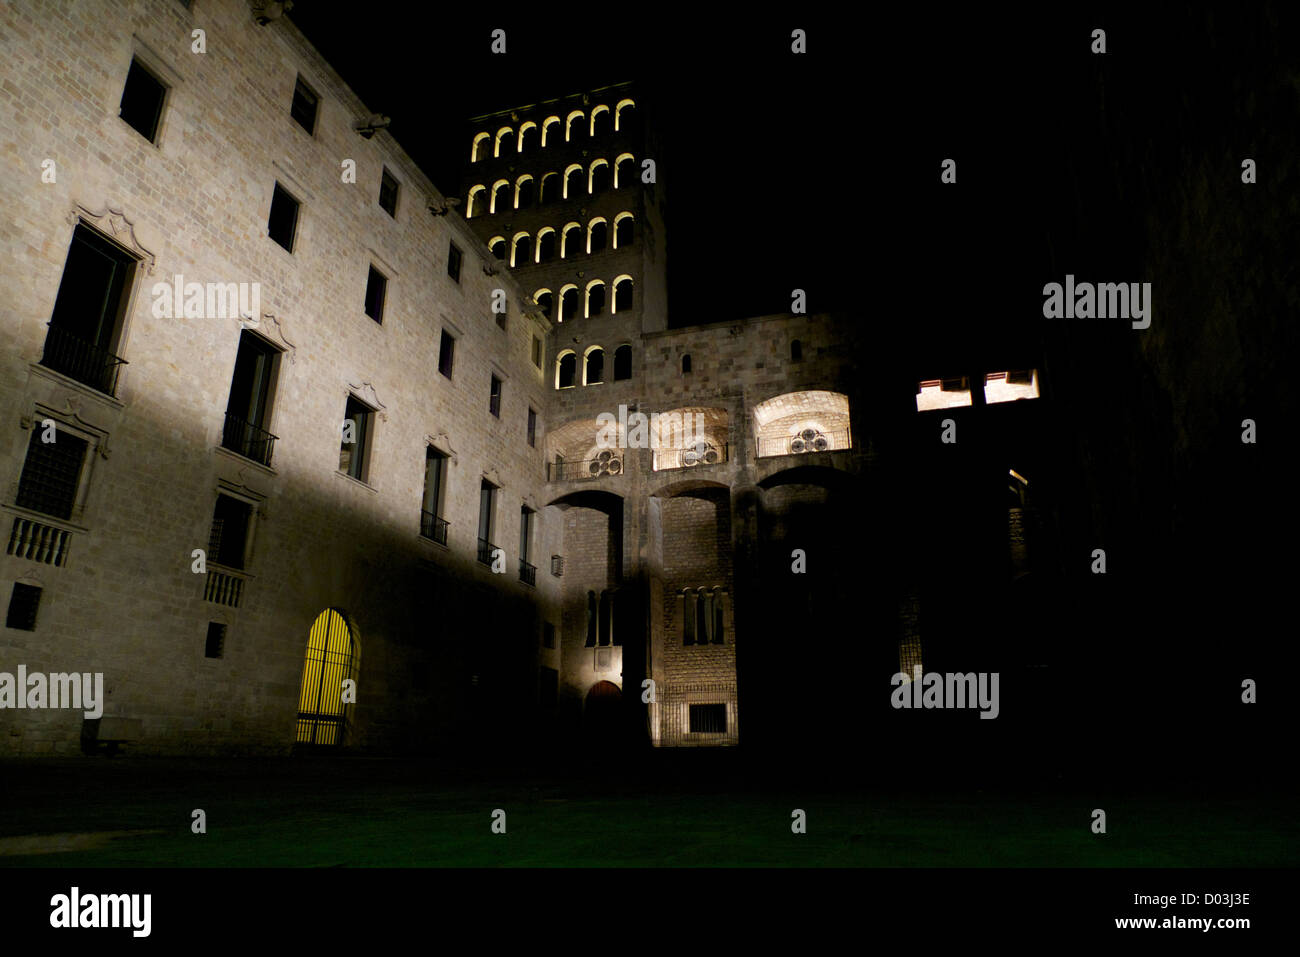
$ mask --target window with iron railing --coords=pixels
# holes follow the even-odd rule
[[[32,431],[27,454],[21,475],[15,505],[61,519],[71,519],[77,500],[82,470],[90,443],[61,429],[53,433],[54,442],[45,442],[46,430],[38,425]]]

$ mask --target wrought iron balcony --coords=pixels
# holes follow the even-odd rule
[[[727,443],[700,442],[696,444],[674,449],[657,449],[654,453],[654,470],[656,471],[704,466],[726,463],[729,459],[729,447]]]
[[[493,560],[493,554],[498,547],[486,539],[479,538],[477,557],[479,562],[487,565],[491,565]]]
[[[270,467],[276,436],[261,428],[231,414],[227,413],[223,433],[222,446],[264,466]]]
[[[535,566],[522,559],[520,559],[519,580],[529,585],[536,586],[536,576],[537,570]]]
[[[429,511],[421,511],[421,536],[442,545],[447,545],[447,538],[448,522]]]
[[[624,449],[610,449],[601,451],[596,457],[587,460],[571,462],[548,462],[548,482],[593,479],[622,474],[626,466]]]
[[[851,445],[850,431],[847,429],[822,432],[811,427],[789,436],[760,436],[758,441],[757,456],[763,457],[843,450],[849,449]]]
[[[76,336],[57,326],[50,324],[40,364],[108,395],[114,396],[120,367],[128,363],[112,353]]]

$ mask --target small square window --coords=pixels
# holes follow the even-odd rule
[[[399,187],[398,182],[385,167],[382,174],[379,198],[379,205],[391,216],[395,218]]]
[[[124,87],[119,114],[124,121],[151,142],[155,142],[160,123],[167,87],[137,59],[133,58]]]
[[[491,382],[490,402],[489,407],[491,414],[499,418],[500,414],[502,386],[502,380],[495,375],[491,375]]]
[[[448,275],[459,284],[463,254],[461,249],[454,242],[450,244],[448,256],[447,271]]]
[[[296,227],[300,204],[277,182],[274,189],[268,225],[268,235],[276,242],[289,252],[293,252],[296,234]]]
[[[313,134],[318,114],[319,98],[307,85],[302,78],[298,76],[296,83],[291,106],[291,117],[309,134]]]
[[[223,657],[225,635],[227,626],[218,622],[209,622],[205,646],[205,658],[219,658]]]
[[[439,373],[451,379],[454,361],[455,338],[444,329],[441,334],[439,357]]]
[[[382,319],[385,300],[387,279],[372,265],[369,269],[365,300],[365,313],[378,323],[382,323]]]
[[[691,704],[689,708],[689,719],[690,733],[726,733],[727,729],[726,704]]]
[[[542,344],[540,338],[534,336],[532,340],[532,362],[539,370],[542,366]]]
[[[6,627],[19,630],[34,631],[42,591],[40,587],[15,582],[7,612]]]

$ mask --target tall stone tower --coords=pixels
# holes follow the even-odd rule
[[[658,181],[650,109],[630,82],[473,118],[467,144],[470,153],[463,185],[466,219],[499,259],[506,264],[548,317],[583,329],[592,319],[602,324],[602,337],[632,339],[641,332],[666,329],[666,253],[663,185]],[[582,383],[583,363],[574,362],[577,379]],[[611,378],[613,368],[598,371]]]

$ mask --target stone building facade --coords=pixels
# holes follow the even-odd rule
[[[297,744],[393,752],[599,740],[677,747],[794,740],[851,717],[856,706],[825,691],[827,669],[889,674],[920,659],[916,568],[895,560],[912,532],[898,503],[919,499],[901,462],[943,454],[915,437],[966,384],[971,414],[983,416],[996,365],[930,381],[941,370],[872,354],[863,322],[800,313],[670,327],[667,309],[667,189],[653,134],[653,104],[629,83],[473,119],[459,213],[275,5],[235,0],[124,0],[111,18],[96,5],[17,0],[0,14],[3,253],[0,498],[7,544],[0,566],[9,612],[0,640],[0,673],[103,674],[102,718],[54,707],[0,709],[0,755],[64,754],[120,742],[139,753],[289,753]],[[1006,464],[996,453],[978,460],[979,486],[1005,498]],[[1004,374],[1039,394],[1035,372]],[[850,641],[832,633],[848,620],[862,627]]]

